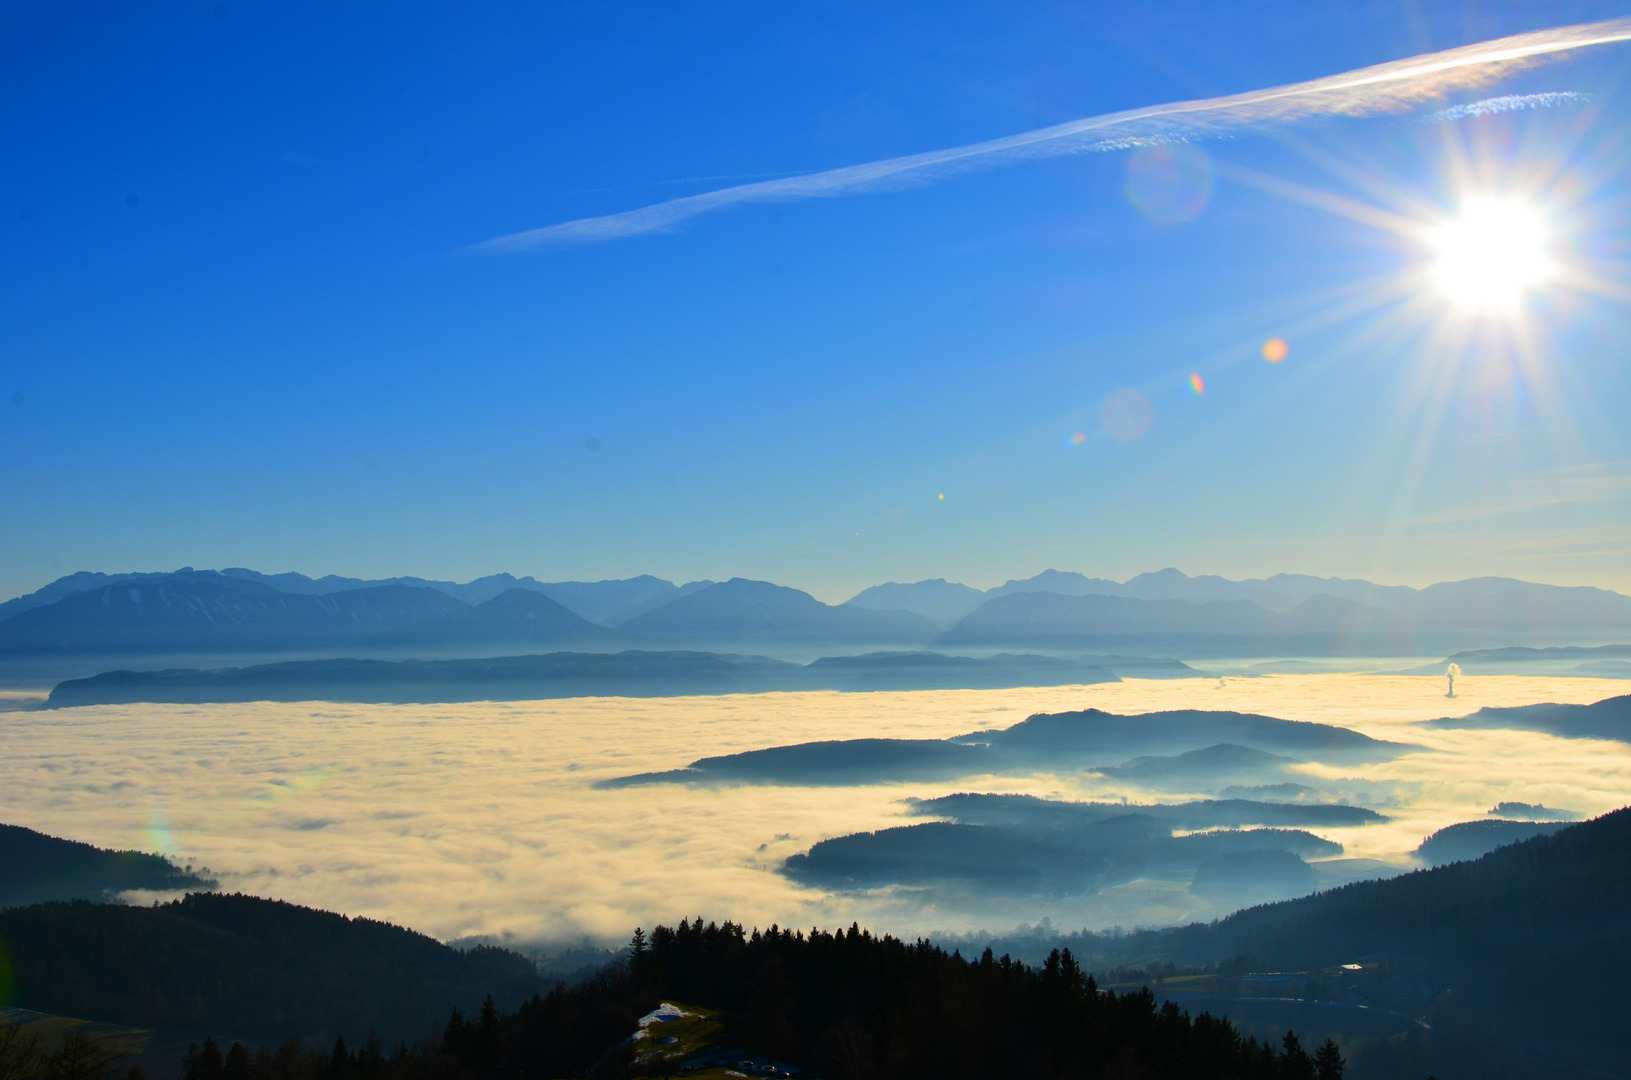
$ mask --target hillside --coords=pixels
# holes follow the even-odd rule
[[[502,950],[481,947],[465,955],[402,928],[271,901],[234,897],[194,897],[155,909],[55,904],[0,913],[0,933],[24,943],[16,969],[17,1001],[130,1024],[162,1023],[285,1041],[279,1051],[228,1051],[212,1041],[189,1055],[188,1075],[270,1080],[295,1074],[335,1080],[666,1075],[790,1075],[789,1063],[811,1075],[850,1077],[1035,1078],[1158,1077],[1186,1080],[1339,1080],[1338,1047],[1305,1048],[1290,1034],[1270,1045],[1244,1039],[1229,1025],[1210,1016],[1188,1017],[1146,992],[1103,993],[1068,952],[1055,952],[1036,968],[986,954],[973,961],[921,941],[914,944],[860,930],[800,932],[688,921],[635,934],[628,957],[581,983],[542,991],[528,961]]]
[[[1462,717],[1450,717],[1421,722],[1424,726],[1468,729],[1510,728],[1543,732],[1565,738],[1595,738],[1631,743],[1631,695],[1623,695],[1584,705],[1547,703],[1503,708],[1487,707]]]
[[[474,1013],[487,993],[509,1008],[543,988],[530,960],[489,946],[462,953],[415,932],[391,925],[246,896],[195,894],[157,907],[56,903],[0,910],[0,936],[9,948],[13,1004],[40,1011],[145,1027],[177,1027],[275,1039],[321,1033],[342,1034],[358,1043],[371,1030],[389,1042],[421,1038],[455,1006]]]
[[[165,891],[213,889],[215,883],[156,854],[102,849],[86,843],[58,838],[18,826],[0,824],[0,909],[59,900],[110,900],[128,890]]]
[[[1132,936],[1114,946],[1125,955],[1157,956],[1187,966],[1224,963],[1242,971],[1310,972],[1363,961],[1365,972],[1352,991],[1374,1006],[1426,1016],[1443,1034],[1437,1051],[1431,1041],[1394,1049],[1416,1055],[1408,1067],[1443,1077],[1489,1075],[1513,1063],[1498,1052],[1515,1040],[1531,1040],[1542,1057],[1573,1054],[1570,1044],[1612,1046],[1631,1000],[1623,976],[1631,966],[1631,808],[1498,849],[1480,858],[1246,910],[1214,923]],[[1456,1064],[1442,1054],[1475,1055]],[[1481,1039],[1495,1054],[1475,1051]]]

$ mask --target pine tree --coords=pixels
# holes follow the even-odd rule
[[[485,998],[478,1018],[473,1026],[472,1039],[475,1063],[480,1073],[488,1077],[497,1071],[502,1049],[499,1014],[491,994]]]
[[[346,1071],[352,1059],[345,1041],[343,1037],[337,1037],[329,1061],[328,1075],[331,1079],[341,1077]]]
[[[465,1040],[465,1023],[460,1010],[456,1006],[452,1011],[443,1033],[443,1052],[451,1056],[459,1056]]]
[[[219,1046],[212,1037],[205,1037],[202,1046],[191,1044],[182,1062],[182,1080],[223,1080],[224,1064]]]
[[[1318,1080],[1341,1080],[1347,1063],[1340,1053],[1338,1045],[1328,1037],[1317,1050],[1313,1058],[1318,1074]]]

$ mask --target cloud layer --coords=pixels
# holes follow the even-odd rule
[[[828,837],[916,822],[902,800],[971,790],[1083,799],[1151,798],[1148,790],[1083,773],[852,788],[743,787],[595,790],[596,779],[679,766],[697,757],[816,739],[873,736],[937,738],[1016,723],[1031,713],[1096,706],[1125,714],[1185,707],[1233,709],[1352,726],[1374,736],[1428,744],[1434,751],[1367,768],[1354,796],[1393,799],[1390,824],[1317,831],[1347,846],[1350,856],[1398,861],[1428,834],[1508,799],[1599,814],[1631,800],[1631,748],[1513,731],[1401,730],[1400,724],[1497,704],[1594,701],[1623,691],[1623,684],[1592,679],[1464,678],[1450,704],[1439,678],[1296,674],[1230,681],[1178,680],[1036,690],[853,694],[817,693],[645,700],[608,699],[428,706],[282,704],[94,707],[0,716],[0,820],[110,847],[162,848],[215,871],[224,887],[397,922],[445,938],[487,933],[527,941],[622,940],[634,926],[701,913],[761,925],[866,924],[903,933],[1000,927],[1051,917],[1057,926],[1135,925],[1214,915],[1178,882],[1140,882],[1083,900],[1046,904],[900,891],[838,896],[796,885],[774,871],[782,859]],[[1310,770],[1341,778],[1353,770]]]
[[[808,174],[729,187],[616,214],[580,219],[506,235],[475,245],[472,252],[502,255],[556,245],[589,243],[666,230],[691,217],[743,203],[787,201],[848,195],[931,180],[954,172],[1022,160],[1122,148],[1163,141],[1184,141],[1326,117],[1356,117],[1401,111],[1442,98],[1449,93],[1483,87],[1513,71],[1568,50],[1631,40],[1631,17],[1537,31],[1377,65],[1295,84],[1203,100],[1172,103],[1091,117],[979,143]]]

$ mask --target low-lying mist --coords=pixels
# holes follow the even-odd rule
[[[1219,915],[1238,898],[1156,877],[1117,885],[1086,896],[1022,895],[952,887],[827,891],[782,874],[782,861],[827,838],[923,822],[914,802],[960,792],[1006,792],[1056,799],[1166,803],[1217,796],[1228,785],[1172,774],[1150,787],[1147,768],[1103,774],[1078,770],[849,787],[659,785],[597,788],[598,781],[679,768],[700,758],[814,740],[868,738],[938,739],[1013,725],[1031,714],[1095,707],[1124,715],[1187,708],[1240,711],[1337,725],[1422,748],[1373,765],[1291,765],[1266,796],[1292,793],[1291,783],[1382,811],[1387,821],[1308,830],[1345,848],[1341,863],[1313,862],[1323,884],[1414,867],[1410,852],[1437,828],[1481,818],[1499,802],[1522,802],[1595,815],[1631,801],[1631,746],[1518,731],[1429,728],[1413,722],[1499,705],[1595,701],[1619,693],[1621,684],[1597,679],[1466,677],[1447,701],[1442,678],[1354,675],[1281,675],[1250,679],[1141,680],[1051,689],[848,694],[821,692],[662,699],[605,698],[434,706],[285,704],[98,706],[0,716],[0,820],[103,846],[163,852],[213,872],[223,887],[396,922],[448,939],[484,934],[516,942],[621,941],[633,927],[700,913],[756,925],[864,924],[900,933],[1004,928],[1049,918],[1057,928],[1151,925]]]

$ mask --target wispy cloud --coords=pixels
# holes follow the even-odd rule
[[[1407,110],[1454,92],[1482,87],[1514,70],[1568,50],[1631,40],[1631,17],[1537,31],[1405,59],[1294,84],[1204,100],[1171,103],[1091,117],[974,144],[844,167],[805,175],[749,183],[666,201],[627,212],[574,220],[506,235],[473,246],[472,251],[493,254],[513,253],[556,245],[589,243],[666,230],[691,217],[739,204],[841,196],[923,182],[963,170],[1060,155],[1128,148],[1152,143],[1193,140],[1318,118],[1363,116]],[[1532,100],[1528,105],[1508,104],[1509,109],[1544,104]]]
[[[1501,113],[1588,103],[1593,99],[1591,95],[1570,91],[1511,95],[1503,95],[1452,107],[1422,117],[1422,123],[1439,123]]]
[[[1418,525],[1439,525],[1478,521],[1552,507],[1623,502],[1631,494],[1631,462],[1601,462],[1542,471],[1517,478],[1512,487],[1511,497],[1494,503],[1417,517],[1412,523]]]

